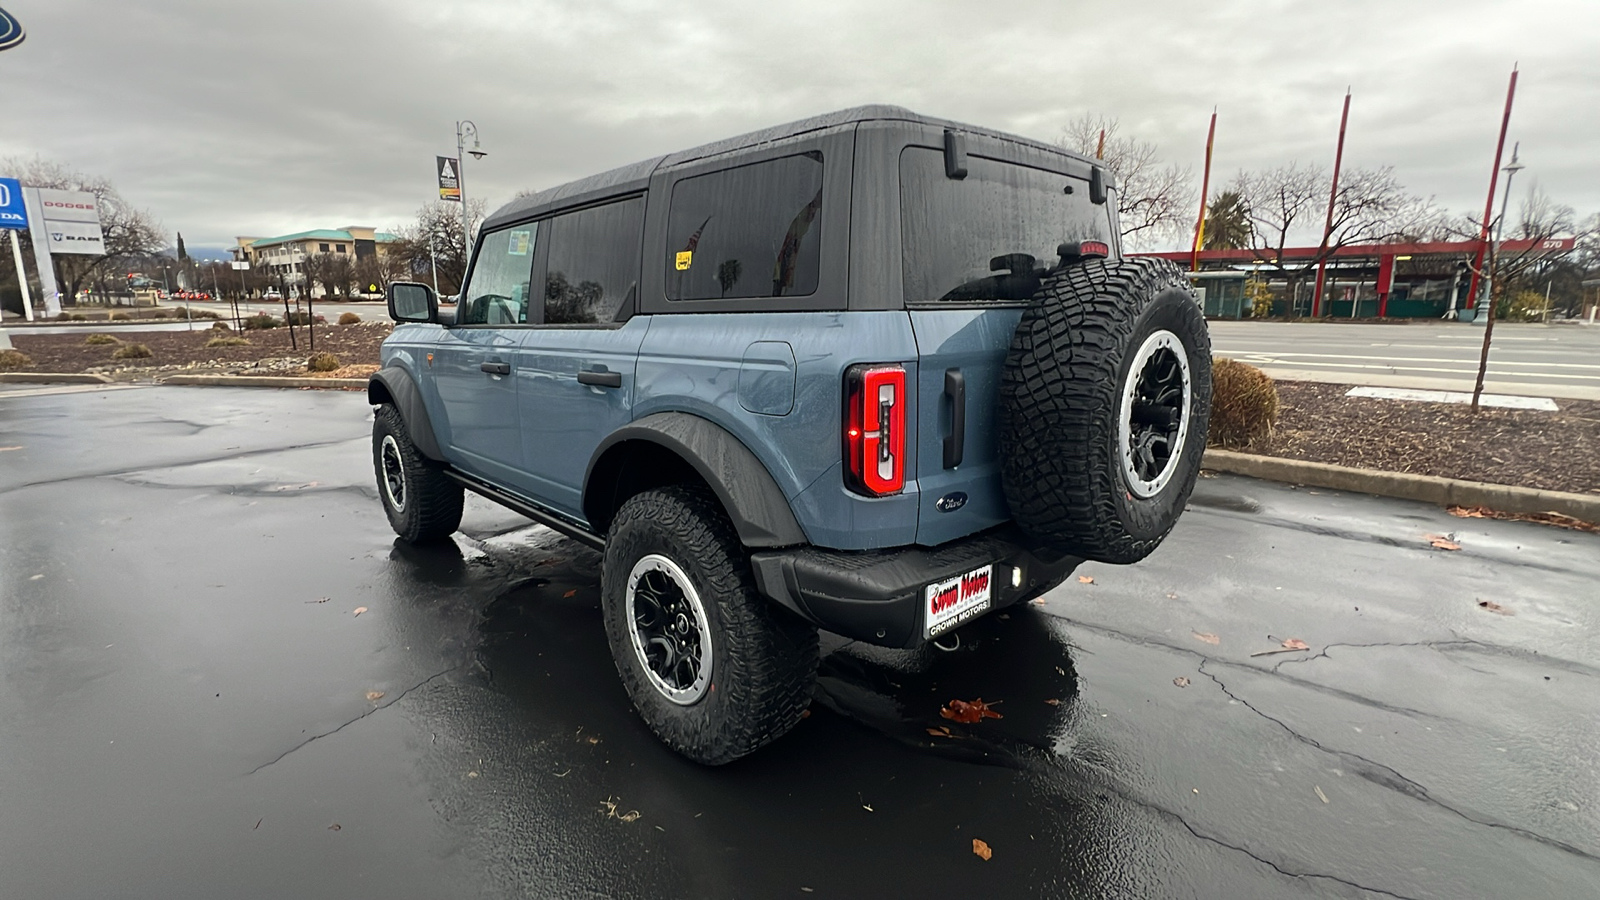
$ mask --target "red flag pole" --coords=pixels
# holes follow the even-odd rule
[[[1104,151],[1106,131],[1103,127],[1099,132],[1096,154],[1095,153],[1096,159],[1104,159]]]
[[[1490,238],[1490,223],[1493,212],[1494,197],[1511,113],[1518,72],[1516,64],[1510,76],[1507,94],[1497,146],[1480,233],[1480,244],[1472,271],[1466,306],[1470,308],[1475,308],[1480,277]]]
[[[1341,168],[1351,96],[1348,88],[1344,101],[1332,180],[1332,184],[1323,238],[1319,248],[1319,255],[1326,250],[1331,234]],[[1319,262],[1311,315],[1314,319],[1320,315],[1322,298],[1325,279],[1326,259],[1322,258]],[[1359,303],[1358,299],[1352,303]]]
[[[1197,221],[1191,259],[1191,271],[1199,271],[1199,254],[1202,248],[1204,233],[1204,226],[1208,196],[1209,180],[1212,163],[1214,139],[1217,117],[1215,107],[1210,122],[1206,145],[1205,160],[1199,213]]]

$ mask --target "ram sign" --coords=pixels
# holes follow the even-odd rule
[[[77,192],[40,188],[37,192],[42,221],[35,230],[35,234],[42,233],[46,235],[50,253],[103,255],[105,251],[95,194],[87,192]]]

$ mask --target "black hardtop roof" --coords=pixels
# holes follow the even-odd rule
[[[554,209],[578,205],[611,196],[644,190],[652,174],[660,167],[677,165],[713,156],[787,139],[808,133],[867,121],[900,121],[920,125],[959,130],[965,133],[996,138],[1092,163],[1088,158],[1053,145],[994,130],[922,115],[901,107],[880,104],[855,107],[824,114],[713,142],[686,150],[654,157],[514,199],[488,217],[482,226],[487,229],[509,222],[536,217]]]

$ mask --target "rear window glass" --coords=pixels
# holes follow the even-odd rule
[[[635,198],[558,216],[545,224],[549,251],[544,293],[544,324],[596,324],[611,322],[637,290],[644,207],[643,198]]]
[[[1052,172],[970,155],[966,179],[957,180],[946,177],[942,150],[914,147],[903,150],[900,165],[904,295],[907,303],[977,303],[1026,301],[1037,291],[1041,274],[1058,264],[1057,248],[1063,242],[1095,239],[1113,243],[1107,207],[1089,202],[1087,181]]]
[[[809,152],[688,178],[676,183],[672,192],[665,265],[667,294],[671,300],[778,297],[814,294],[819,273],[823,161],[821,152]]]

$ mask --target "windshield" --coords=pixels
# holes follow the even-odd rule
[[[946,178],[942,150],[914,146],[902,152],[900,164],[904,294],[907,304],[1025,302],[1037,291],[1040,276],[1058,263],[1057,248],[1063,242],[1089,240],[1113,241],[1107,206],[1091,204],[1086,180],[1040,169],[970,155],[966,179]]]

